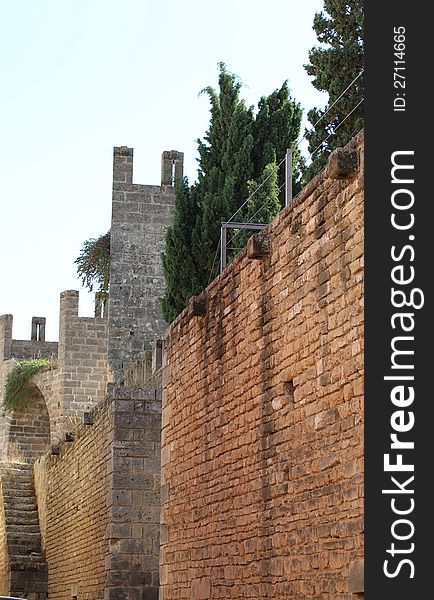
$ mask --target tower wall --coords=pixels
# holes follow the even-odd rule
[[[182,177],[183,154],[173,151],[162,153],[162,186],[133,184],[133,148],[116,147],[114,151],[113,170],[113,190],[111,236],[111,267],[110,276],[108,360],[116,382],[122,381],[124,368],[128,363],[144,359],[145,351],[150,350],[156,337],[160,337],[167,325],[163,317],[160,302],[165,287],[161,255],[164,249],[166,231],[171,223],[174,204],[173,177]]]

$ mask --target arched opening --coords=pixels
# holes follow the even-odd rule
[[[32,463],[39,457],[47,453],[50,448],[50,423],[49,416],[45,400],[39,389],[34,385],[34,392],[30,398],[21,406],[15,408],[8,415],[9,425],[8,429],[7,450],[7,458],[12,462],[25,462]]]

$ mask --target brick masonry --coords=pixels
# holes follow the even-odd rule
[[[83,413],[89,410],[105,397],[108,377],[107,370],[107,346],[108,324],[107,319],[99,317],[78,317],[79,295],[77,291],[72,290],[63,292],[60,297],[59,366],[62,372],[62,419],[67,420],[81,419]]]
[[[151,388],[139,389],[118,388],[110,386],[113,427],[111,438],[111,458],[107,468],[111,479],[110,492],[108,498],[108,512],[110,520],[106,534],[110,541],[110,554],[107,560],[107,577],[106,600],[134,600],[139,599],[158,600],[159,572],[159,551],[160,485],[161,390]]]
[[[9,508],[19,520],[27,517],[13,508],[12,468],[28,474],[34,461],[34,493],[28,480],[21,485],[35,526],[34,536],[18,546],[25,553],[39,537],[42,545],[33,556],[40,578],[27,598],[42,600],[47,585],[50,599],[121,600],[265,598],[349,600],[363,593],[363,444],[362,402],[363,274],[363,139],[360,135],[347,149],[332,156],[327,173],[320,175],[247,248],[175,322],[166,335],[163,375],[164,402],[161,410],[160,378],[161,346],[150,347],[165,327],[157,300],[163,293],[160,255],[173,204],[172,178],[182,173],[182,154],[173,151],[162,154],[162,186],[144,186],[132,184],[132,149],[115,148],[113,199],[113,266],[109,318],[78,318],[78,291],[62,292],[59,345],[44,341],[44,318],[35,317],[30,341],[12,340],[12,315],[0,316],[0,384],[15,359],[58,353],[52,370],[34,376],[34,409],[0,415],[0,447],[3,468],[0,478],[0,589],[10,593],[16,531],[25,526],[5,516]],[[17,582],[29,589],[29,560],[15,559]]]
[[[160,600],[248,598],[350,600],[349,569],[363,554],[363,137],[361,133],[344,151],[333,156],[326,171],[319,175],[261,234],[268,237],[269,253],[259,258],[253,243],[205,290],[206,315],[196,316],[191,304],[170,327],[166,335],[163,380],[161,578]]]
[[[7,593],[9,589],[9,565],[7,548],[6,529],[6,524],[3,494],[3,487],[1,479],[0,482],[0,593]]]

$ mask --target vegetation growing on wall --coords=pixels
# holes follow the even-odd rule
[[[33,391],[29,383],[31,377],[42,370],[50,367],[50,360],[46,359],[36,359],[32,360],[25,360],[16,362],[6,379],[5,385],[3,402],[4,408],[10,410],[18,407],[24,404],[32,396]]]
[[[97,238],[91,238],[83,242],[79,257],[74,262],[77,266],[77,272],[82,281],[82,284],[92,292],[96,286],[98,292],[108,293],[110,269],[110,231],[105,234]]]

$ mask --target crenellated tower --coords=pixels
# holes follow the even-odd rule
[[[174,205],[174,179],[183,177],[183,153],[172,150],[163,152],[161,163],[161,185],[143,185],[133,183],[133,149],[123,146],[114,148],[113,163],[113,188],[111,234],[111,264],[110,275],[108,361],[115,382],[123,382],[123,373],[128,364],[144,359],[146,351],[151,350],[155,338],[160,337],[167,325],[162,314],[160,299],[164,294],[165,285],[161,255],[164,249],[166,231],[171,223]]]

